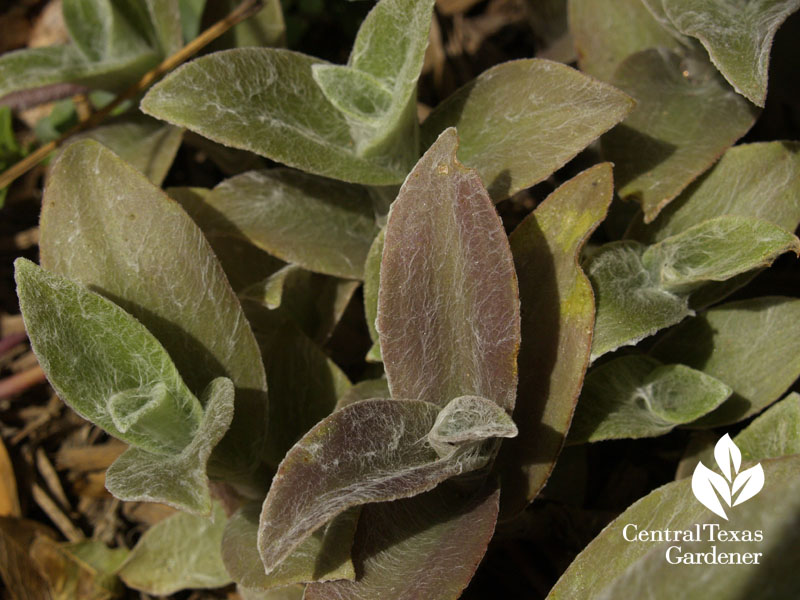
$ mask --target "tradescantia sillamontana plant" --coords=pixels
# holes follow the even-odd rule
[[[50,171],[41,218],[41,268],[21,258],[16,265],[20,304],[34,350],[56,391],[76,411],[131,446],[107,472],[107,488],[120,499],[162,501],[184,511],[148,532],[117,571],[129,586],[156,594],[236,582],[245,597],[456,599],[467,586],[500,520],[511,522],[541,492],[564,444],[660,436],[677,427],[721,427],[740,422],[776,402],[800,375],[799,299],[764,297],[718,304],[785,252],[800,252],[800,146],[786,141],[732,145],[749,130],[766,98],[768,50],[777,27],[800,3],[755,1],[740,15],[737,1],[569,0],[568,13],[582,71],[540,58],[497,64],[444,101],[420,125],[416,93],[434,7],[433,0],[380,0],[363,22],[346,65],[336,65],[286,49],[240,48],[209,54],[179,68],[151,89],[139,105],[144,114],[287,166],[241,173],[212,188],[160,188],[98,141],[83,140],[66,147]],[[640,596],[637,568],[650,569],[667,590],[671,577],[635,553],[604,565],[617,541],[604,533],[584,552],[551,592],[554,598]],[[373,345],[365,357],[384,372],[354,384],[322,350],[362,280],[364,310]],[[796,512],[796,456],[792,439],[775,439],[768,455],[744,429],[751,459],[777,458],[766,466],[774,491],[758,505],[775,537]],[[564,182],[508,235],[494,205],[549,177],[601,136],[602,161]],[[641,212],[612,227],[587,248],[589,238],[606,218],[614,193],[640,204]],[[764,432],[763,418],[798,421],[796,397],[788,396],[749,426]],[[714,571],[691,585],[733,599],[736,587]],[[683,481],[652,492],[675,513],[687,502]],[[726,42],[730,34],[748,41],[734,54]],[[646,512],[650,496],[629,510]],[[706,517],[689,511],[686,525]],[[750,570],[750,585],[765,574]]]

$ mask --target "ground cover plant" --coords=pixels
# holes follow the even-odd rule
[[[154,595],[223,589],[247,599],[440,599],[501,597],[596,598],[639,597],[790,598],[800,593],[792,548],[799,542],[800,397],[792,391],[800,374],[800,303],[793,255],[800,255],[800,142],[795,141],[799,113],[784,80],[769,76],[773,38],[800,0],[576,0],[521,3],[537,55],[498,62],[428,106],[421,104],[434,41],[452,5],[428,0],[381,0],[365,7],[344,65],[281,46],[301,38],[308,9],[270,1],[195,57],[122,105],[117,116],[70,139],[49,164],[39,220],[39,265],[23,256],[14,261],[17,296],[30,344],[49,383],[64,403],[125,447],[104,475],[104,486],[118,501],[166,504],[175,511],[128,545],[89,540],[59,543],[24,520],[0,516],[0,573],[14,594],[35,580],[42,597],[114,597],[132,590]],[[171,0],[62,0],[69,41],[65,47],[21,50],[0,56],[0,96],[77,84],[96,109],[174,54],[237,4]],[[669,544],[630,543],[627,523],[654,530],[685,530],[710,523],[761,532],[761,564],[690,566],[663,561]],[[221,177],[169,178],[182,144],[203,152]],[[26,153],[7,126],[0,139],[15,161]],[[651,474],[632,473],[620,455],[644,456]],[[43,564],[54,555],[72,574],[55,581]],[[707,555],[712,546],[701,538],[684,543],[684,555]],[[776,43],[773,57],[782,66],[797,53]],[[746,553],[752,540],[735,540],[724,551]]]

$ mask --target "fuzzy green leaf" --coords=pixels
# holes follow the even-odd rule
[[[141,28],[148,20],[147,10],[143,3],[138,2],[116,3],[109,0],[63,0],[62,7],[64,22],[72,42],[88,61],[96,62],[108,59],[114,60],[147,52],[152,46]]]
[[[353,551],[359,577],[354,581],[339,581],[308,585],[305,600],[401,600],[415,598],[454,600],[459,597],[473,575],[493,534],[498,512],[499,491],[469,496],[455,487],[445,484],[425,494],[393,502],[367,505],[362,511]]]
[[[800,253],[800,241],[791,233],[767,221],[750,217],[724,216],[705,221],[682,232],[667,238],[647,248],[642,256],[643,265],[650,271],[659,273],[659,287],[670,292],[695,289],[703,281],[724,281],[754,268],[767,266],[779,255],[789,251]]]
[[[59,275],[47,271],[20,257],[15,263],[18,294],[29,337],[41,365],[60,397],[79,414],[125,442],[162,455],[173,454],[183,449],[193,438],[202,418],[203,408],[186,386],[164,348],[137,320],[109,300]]]
[[[227,585],[231,580],[223,564],[220,550],[223,533],[227,520],[221,504],[215,503],[211,518],[182,514],[175,514],[154,525],[143,534],[121,568],[119,574],[128,587],[154,595],[168,595],[183,589],[192,588],[210,589]]]
[[[773,223],[788,231],[795,231],[800,223],[800,144],[793,142],[767,142],[740,145],[730,148],[709,172],[689,186],[681,195],[662,211],[654,222],[648,225],[638,222],[634,223],[628,235],[643,242],[652,243],[684,231],[696,224],[722,215],[734,215],[759,218]]]
[[[375,399],[354,403],[335,412],[316,426],[291,449],[281,464],[263,506],[258,539],[260,553],[267,572],[271,572],[316,529],[349,508],[372,502],[381,502],[414,496],[429,490],[448,478],[484,467],[490,459],[497,442],[486,444],[496,431],[490,426],[486,436],[453,445],[446,454],[439,454],[427,441],[440,411],[436,405],[424,401]],[[515,434],[506,427],[500,428],[502,436]]]
[[[356,145],[356,153],[361,156],[393,156],[410,170],[418,156],[418,125],[416,111],[416,89],[427,45],[434,2],[430,0],[381,0],[369,13],[359,29],[347,66],[331,65],[314,65],[312,74],[328,100],[344,114]]]
[[[602,143],[605,156],[615,164],[620,197],[640,202],[645,215],[645,221],[649,222],[693,180],[710,166],[722,153],[751,127],[758,112],[750,103],[730,89],[705,57],[685,51],[681,54],[651,48],[630,56],[618,68],[611,80],[613,84],[629,94],[637,101],[637,106],[624,124],[604,136]]]
[[[285,266],[283,262],[252,244],[240,236],[234,237],[225,232],[216,229],[220,224],[216,214],[204,209],[213,190],[207,188],[191,187],[173,187],[165,190],[170,197],[178,202],[201,230],[219,261],[228,280],[234,290],[241,293],[245,289],[263,281]]]
[[[707,50],[711,60],[735,89],[755,104],[764,107],[767,90],[769,57],[774,35],[785,19],[800,7],[800,0],[759,0],[744,2],[733,0],[714,1],[708,0],[644,0],[645,4],[670,27],[680,34],[697,38]]]
[[[464,164],[477,170],[493,199],[498,201],[545,179],[601,135],[622,120],[634,108],[631,99],[620,91],[562,64],[540,59],[530,59],[508,62],[488,70],[459,90],[437,107],[424,123],[422,130],[423,146],[428,147],[446,127],[456,126],[460,141],[458,157]]]
[[[184,211],[138,172],[96,141],[84,140],[68,146],[53,167],[45,194],[41,223],[40,257],[44,266],[89,286],[115,301],[142,322],[166,349],[190,390],[198,396],[213,377],[228,376],[236,386],[236,416],[230,433],[215,451],[212,475],[243,479],[256,465],[261,450],[266,419],[266,378],[259,349],[236,297],[203,234]]]
[[[278,258],[316,272],[354,279],[363,278],[365,260],[371,243],[378,231],[367,191],[363,188],[284,169],[247,172],[224,181],[192,206],[186,208],[195,219],[204,223],[204,229],[245,239]]]
[[[351,509],[315,531],[307,538],[270,574],[266,574],[258,550],[257,539],[261,506],[257,503],[250,503],[238,510],[230,519],[222,540],[222,557],[227,570],[239,585],[252,589],[269,589],[299,583],[347,579],[352,580],[356,576],[350,553],[358,521],[359,509]]]
[[[71,82],[113,91],[123,89],[157,64],[162,58],[180,47],[180,29],[177,0],[151,0],[132,2],[113,2],[109,0],[65,0],[63,6],[64,21],[72,42],[68,45],[26,49],[8,53],[0,57],[0,97],[12,92],[58,83]]]
[[[618,67],[628,56],[647,49],[658,47],[675,50],[682,48],[680,42],[655,20],[641,0],[568,0],[568,15],[571,33],[574,37],[580,69],[604,81],[610,81]]]
[[[129,550],[124,547],[110,548],[100,540],[83,540],[82,541],[59,544],[59,549],[78,565],[80,569],[89,573],[96,588],[107,593],[113,598],[118,596],[122,590],[122,585],[117,575],[118,570],[129,554]]]
[[[498,215],[476,172],[463,166],[456,158],[457,133],[451,128],[444,132],[420,160],[409,175],[389,213],[381,268],[377,328],[380,333],[381,348],[392,397],[421,399],[442,406],[457,396],[477,395],[494,401],[509,412],[513,409],[517,383],[516,360],[520,338],[519,299],[513,262],[507,238]]]
[[[648,247],[633,241],[613,242],[602,247],[589,263],[588,272],[597,293],[597,318],[592,349],[592,360],[621,346],[633,344],[663,328],[673,325],[692,313],[688,303],[689,294],[709,281],[723,281],[756,268],[766,266],[785,251],[799,252],[800,244],[796,237],[777,226],[759,219],[735,216],[725,216],[708,220]]]
[[[106,471],[106,487],[114,495],[122,500],[163,502],[190,513],[206,515],[212,508],[207,482],[206,467],[213,449],[217,446],[231,426],[234,414],[234,388],[231,380],[221,377],[211,382],[200,398],[205,411],[194,438],[179,454],[163,456],[140,448],[132,447],[125,451]]]
[[[578,556],[548,595],[548,600],[581,600],[649,597],[657,590],[658,598],[712,598],[720,600],[737,600],[745,596],[775,599],[796,597],[800,590],[797,578],[790,575],[796,567],[796,556],[789,549],[800,543],[800,531],[795,525],[800,508],[800,480],[796,477],[800,464],[800,457],[795,456],[762,462],[766,484],[758,495],[730,510],[728,522],[715,516],[699,502],[691,491],[691,479],[686,479],[664,485],[635,503],[601,532]],[[763,541],[726,541],[721,547],[716,540],[710,543],[708,532],[703,532],[703,541],[628,542],[623,536],[623,528],[632,523],[638,530],[661,531],[694,530],[696,524],[702,525],[707,523],[732,531],[762,531]],[[679,566],[668,565],[665,554],[670,546],[680,546],[680,553],[709,553],[716,543],[718,553],[761,552],[759,564]],[[634,533],[629,526],[627,535]]]
[[[753,461],[795,454],[800,454],[800,394],[792,392],[787,397],[768,408],[734,438],[735,443],[741,450],[744,459]]]
[[[629,355],[607,362],[592,371],[587,375],[569,434],[569,443],[593,442],[611,439],[653,437],[665,434],[678,425],[689,423],[713,410],[729,397],[732,391],[728,386],[712,377],[683,365],[665,365],[644,355]]]
[[[91,63],[75,46],[67,45],[18,50],[0,56],[0,97],[13,92],[58,83],[71,82],[113,91],[121,89],[137,80],[145,72],[157,64],[159,57],[158,53],[151,49],[146,52],[122,59],[106,60]]]
[[[156,43],[162,56],[167,57],[180,50],[183,45],[181,14],[181,0],[145,0]]]
[[[570,21],[576,44],[581,69],[620,88],[637,100],[637,106],[626,121],[602,139],[605,156],[615,163],[619,194],[624,198],[634,199],[641,204],[648,222],[694,179],[709,167],[721,153],[750,128],[757,114],[753,107],[729,87],[709,61],[703,50],[683,43],[681,36],[674,36],[655,19],[640,0],[569,0]]]
[[[265,48],[242,48],[204,56],[177,69],[152,88],[142,101],[141,108],[145,113],[191,130],[222,144],[249,151],[307,172],[357,183],[387,185],[401,182],[408,168],[407,163],[382,157],[368,158],[356,154],[356,144],[345,117],[325,96],[312,75],[312,67],[329,63],[291,51]]]
[[[132,446],[109,468],[106,483],[109,490],[121,499],[162,501],[192,512],[204,513],[211,508],[205,473],[208,456],[229,427],[233,409],[233,388],[229,380],[221,378],[211,383],[200,401],[186,387],[164,348],[137,320],[109,300],[61,276],[46,271],[22,258],[15,262],[20,303],[33,347],[46,374],[60,397],[79,414]]]
[[[597,313],[592,348],[592,360],[625,345],[632,345],[663,328],[676,324],[691,313],[687,300],[683,297],[663,290],[659,287],[657,275],[650,272],[642,263],[642,256],[646,248],[635,241],[606,243],[592,258],[587,267],[587,273],[594,287]]]
[[[160,186],[172,164],[182,140],[183,132],[178,128],[164,124],[142,115],[134,115],[120,118],[93,129],[86,134],[74,139],[90,138],[106,146],[126,162],[135,167],[156,185]]]
[[[498,459],[502,480],[502,511],[504,515],[519,513],[536,496],[549,476],[562,445],[573,414],[589,359],[594,318],[594,297],[590,282],[578,264],[580,252],[592,232],[605,217],[613,192],[611,165],[607,163],[589,169],[558,188],[525,219],[509,237],[519,281],[521,302],[525,308],[522,318],[522,342],[518,361],[520,374],[518,401],[514,411],[514,419],[521,431],[518,437],[503,444]]]
[[[717,409],[699,421],[694,425],[705,427],[714,427],[737,422],[758,412],[779,398],[800,375],[800,336],[796,336],[796,326],[800,316],[800,300],[781,297],[765,297],[728,303],[711,309],[700,315],[683,323],[665,336],[651,352],[654,357],[665,362],[679,362],[713,376],[732,388],[735,394]]]

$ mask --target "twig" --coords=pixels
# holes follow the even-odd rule
[[[77,528],[67,516],[41,487],[37,484],[33,484],[31,488],[32,497],[36,503],[47,515],[50,519],[67,539],[72,542],[76,542],[85,539],[83,532]]]
[[[99,124],[124,102],[133,98],[151,86],[155,81],[187,60],[204,47],[222,35],[235,25],[254,14],[262,8],[263,0],[246,0],[233,11],[228,16],[214,24],[185,46],[146,74],[137,82],[121,93],[109,104],[72,128],[56,140],[42,146],[14,165],[0,175],[0,189],[4,188],[43,160],[66,140],[76,134]]]
[[[45,374],[39,365],[23,372],[12,375],[4,379],[0,380],[0,398],[4,398],[18,394],[40,383],[45,381]]]
[[[88,88],[81,85],[69,83],[59,83],[13,92],[0,98],[0,106],[8,106],[13,110],[25,110],[40,105],[88,92]]]

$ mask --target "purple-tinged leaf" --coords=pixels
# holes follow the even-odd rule
[[[443,132],[410,173],[389,213],[381,268],[377,323],[385,367],[392,397],[420,399],[441,406],[459,396],[474,395],[492,400],[510,412],[514,405],[517,378],[516,359],[520,340],[519,303],[516,277],[508,241],[499,217],[476,171],[464,167],[456,158],[458,139],[455,129],[450,128]]]
[[[579,253],[589,236],[604,218],[611,200],[613,187],[611,165],[606,163],[587,170],[562,186],[547,198],[509,237],[520,283],[520,294],[525,310],[522,321],[523,341],[519,355],[520,378],[519,399],[513,415],[521,435],[503,444],[499,458],[502,475],[504,515],[519,512],[534,498],[547,480],[562,446],[573,414],[589,359],[594,318],[594,297],[590,283],[578,264]]]
[[[473,575],[494,531],[498,510],[499,492],[483,493],[472,497],[466,496],[454,487],[446,484],[426,494],[389,503],[371,504],[363,509],[353,549],[353,558],[358,576],[356,581],[340,581],[308,585],[304,600],[414,600],[419,599],[454,600],[459,597]]]
[[[488,436],[453,445],[449,452],[440,454],[431,445],[428,438],[440,412],[436,405],[424,401],[374,399],[355,403],[333,413],[308,433],[289,451],[279,468],[263,506],[258,537],[259,551],[268,574],[273,571],[315,530],[349,508],[372,502],[382,502],[414,496],[430,490],[448,478],[484,467],[492,456],[496,444],[486,444]],[[451,431],[449,438],[459,437],[459,431]]]

